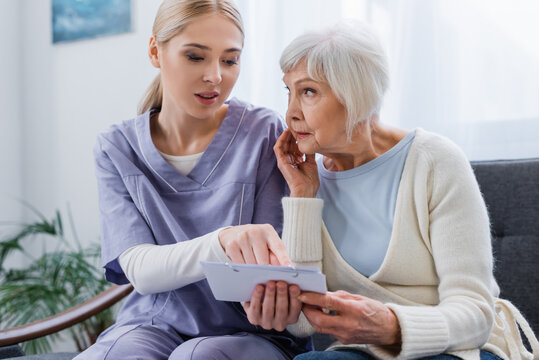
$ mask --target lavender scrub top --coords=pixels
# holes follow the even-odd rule
[[[254,107],[234,98],[228,102],[229,108],[220,128],[195,167],[187,176],[182,175],[163,158],[153,144],[150,132],[150,115],[158,110],[153,110],[118,125],[99,135],[94,151],[98,186],[102,245],[102,260],[107,280],[117,284],[129,283],[118,262],[119,255],[129,248],[141,244],[172,244],[193,239],[225,226],[255,223],[270,223],[280,234],[282,227],[282,211],[280,201],[286,190],[286,184],[277,167],[272,147],[284,128],[278,114],[268,109]],[[259,333],[285,345],[287,349],[305,346],[306,342],[295,338],[287,332],[271,332],[250,324],[240,304],[215,300],[205,279],[172,291],[145,295],[132,291],[120,312],[115,327],[127,330],[141,324],[152,324],[167,330],[177,332],[186,338],[230,334],[241,332]]]

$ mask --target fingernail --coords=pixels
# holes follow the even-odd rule
[[[305,299],[305,295],[300,295],[299,294],[298,299],[303,302]]]
[[[294,164],[294,162],[291,155],[290,154],[287,156],[289,164]]]

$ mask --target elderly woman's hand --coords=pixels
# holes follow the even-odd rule
[[[274,147],[274,151],[277,159],[278,166],[283,176],[287,182],[291,192],[290,197],[315,197],[319,187],[319,181],[317,167],[314,154],[306,154],[304,160],[303,157],[304,154],[300,152],[291,131],[287,129],[283,133],[278,139]]]
[[[269,281],[265,287],[262,285],[257,285],[250,301],[243,304],[244,309],[250,322],[254,325],[258,325],[267,330],[274,329],[278,331],[283,331],[287,325],[292,324],[297,322],[303,304],[297,298],[300,293],[300,288],[296,285],[289,285],[283,281]]]
[[[298,298],[304,303],[303,312],[313,327],[317,332],[331,334],[339,341],[344,344],[365,344],[388,345],[399,345],[401,340],[399,322],[392,310],[379,301],[342,291],[322,293],[303,292]],[[332,311],[334,315],[323,312],[322,308]]]

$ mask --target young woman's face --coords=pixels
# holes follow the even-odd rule
[[[161,78],[163,89],[163,105],[175,107],[180,111],[194,118],[203,119],[213,116],[228,97],[239,75],[240,68],[239,64],[243,41],[243,37],[241,32],[232,21],[221,15],[212,14],[203,16],[192,21],[180,33],[164,44],[157,44],[152,40],[150,46],[150,58],[153,65],[161,69]]]
[[[320,153],[325,155],[337,152],[347,143],[346,126],[347,118],[346,109],[339,101],[328,84],[316,81],[309,77],[306,64],[301,61],[296,67],[284,75],[283,80],[289,90],[288,108],[286,115],[286,122],[297,142],[299,150],[306,154]]]

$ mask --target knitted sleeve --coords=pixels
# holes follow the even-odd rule
[[[445,352],[479,348],[487,342],[493,325],[494,309],[492,293],[493,283],[493,270],[489,223],[487,211],[471,166],[461,150],[446,139],[425,150],[425,169],[418,168],[415,177],[423,171],[427,177],[429,240],[436,271],[439,278],[439,304],[435,306],[408,306],[393,304],[388,304],[398,317],[402,336],[402,347],[398,358],[418,358]],[[395,354],[391,354],[382,347],[370,345],[369,349],[382,358],[394,358]]]
[[[284,197],[282,201],[284,217],[282,239],[288,251],[291,260],[297,265],[322,267],[322,243],[321,236],[323,200],[315,198],[296,198]],[[305,337],[313,334],[314,330],[302,312],[298,321],[298,323],[287,326],[287,330],[296,336]]]

